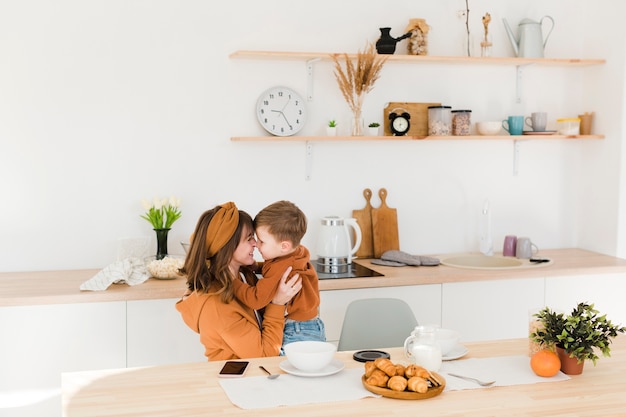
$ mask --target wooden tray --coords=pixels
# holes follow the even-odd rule
[[[421,393],[410,391],[396,391],[389,389],[367,384],[365,375],[362,376],[362,385],[369,391],[389,398],[409,400],[419,400],[431,398],[437,396],[442,393],[445,387],[446,383],[445,379],[439,373],[431,372],[442,384],[438,387],[431,388],[425,393]]]

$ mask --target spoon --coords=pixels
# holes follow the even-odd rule
[[[268,379],[275,379],[279,377],[281,375],[279,374],[273,374],[264,367],[263,366],[259,366],[260,369],[264,371],[264,372],[268,374]]]
[[[483,381],[475,378],[459,375],[458,374],[448,373],[448,375],[459,378],[472,381],[482,386],[489,386],[493,385],[496,381]]]

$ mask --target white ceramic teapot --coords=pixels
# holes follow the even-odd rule
[[[326,265],[348,265],[352,263],[353,256],[359,248],[362,237],[361,230],[355,218],[349,218],[345,219],[337,216],[328,216],[321,219],[321,227],[317,242],[317,249],[318,263]],[[350,228],[354,231],[355,238],[353,244],[350,235]],[[344,271],[335,271],[338,272],[346,272]]]

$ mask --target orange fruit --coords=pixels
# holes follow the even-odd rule
[[[537,352],[531,357],[530,364],[531,368],[536,375],[543,377],[550,377],[555,375],[559,372],[561,365],[560,359],[556,353],[548,349],[544,349]]]

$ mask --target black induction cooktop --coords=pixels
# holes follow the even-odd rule
[[[352,278],[374,277],[383,276],[384,275],[359,264],[355,263],[351,263],[350,268],[348,272],[340,273],[333,273],[317,272],[319,279],[329,279]],[[316,265],[316,261],[312,261],[313,265]]]

